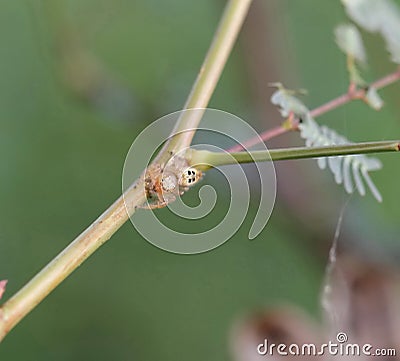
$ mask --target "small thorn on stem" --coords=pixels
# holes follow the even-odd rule
[[[0,299],[1,299],[6,289],[6,285],[8,281],[6,280],[1,280],[0,283]]]
[[[282,123],[282,127],[286,129],[287,130],[293,130],[297,129],[298,122],[295,118],[295,115],[293,111],[292,110],[289,114],[288,118]]]

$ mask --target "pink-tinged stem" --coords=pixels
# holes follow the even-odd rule
[[[336,98],[328,102],[323,105],[312,110],[310,113],[312,117],[317,117],[334,109],[351,101],[351,100],[358,99],[362,98],[365,94],[365,89],[361,89],[356,91],[351,91]],[[386,76],[372,83],[370,86],[378,90],[391,84],[399,80],[400,78],[400,70],[399,70]]]
[[[241,144],[236,145],[232,147],[227,150],[229,152],[237,152],[243,149],[245,149],[260,143],[260,139],[265,142],[266,141],[288,131],[288,129],[282,126],[277,126],[277,127],[267,130],[263,132],[257,137],[252,138],[247,141],[246,141]]]
[[[349,87],[349,91],[347,93],[340,96],[310,111],[310,115],[314,118],[318,117],[355,99],[362,99],[365,95],[366,91],[363,89],[355,90]],[[279,126],[263,132],[257,137],[252,138],[244,142],[243,145],[237,145],[227,150],[229,152],[236,152],[242,150],[243,148],[247,148],[259,143],[260,139],[264,142],[287,132],[297,129],[298,122],[295,118],[292,123],[292,127],[285,127],[281,125]],[[378,90],[394,83],[400,79],[400,68],[398,70],[370,84],[370,86]]]
[[[400,78],[400,69],[397,70],[397,71],[386,76],[378,80],[371,84],[371,86],[377,89],[380,89],[389,85],[399,80]]]
[[[5,291],[7,282],[9,281],[6,280],[1,280],[0,283],[0,299],[2,298],[3,294]]]
[[[310,111],[310,115],[315,118],[336,108],[340,106],[345,104],[351,100],[352,100],[355,95],[355,94],[351,95],[348,93],[346,93]]]

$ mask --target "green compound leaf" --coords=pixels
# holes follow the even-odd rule
[[[361,64],[362,65],[366,65],[366,55],[364,45],[362,40],[361,35],[357,28],[351,24],[343,24],[335,27],[335,36],[336,42],[341,50],[347,55],[347,67],[350,77],[350,82],[358,86],[363,87],[367,84],[366,83],[361,76],[360,72],[357,65]]]
[[[367,60],[364,46],[361,35],[357,28],[352,24],[341,24],[335,28],[335,38],[337,43],[339,47],[346,55],[350,56],[355,59],[358,63],[365,64]]]
[[[324,169],[328,167],[333,174],[337,184],[343,184],[347,193],[352,194],[355,188],[361,196],[365,196],[366,190],[363,181],[364,180],[375,199],[379,202],[382,202],[382,197],[379,191],[369,176],[368,172],[378,170],[382,168],[382,164],[379,159],[362,155],[349,155],[345,156],[338,156],[326,158],[317,158],[319,169]],[[301,138],[305,139],[306,146],[310,147],[334,145],[353,144],[346,138],[340,135],[335,131],[325,126],[319,126],[314,119],[308,116],[303,123],[299,125]]]
[[[375,110],[379,110],[383,107],[384,103],[382,99],[375,88],[373,87],[369,87],[364,98],[365,102],[371,107]]]
[[[356,189],[360,195],[364,196],[366,192],[365,182],[373,196],[378,202],[382,202],[382,197],[379,191],[371,179],[368,172],[378,170],[382,168],[382,164],[379,159],[362,155],[347,155],[341,156],[322,157],[317,158],[318,165],[320,169],[325,169],[328,167],[333,174],[337,184],[343,184],[346,192],[350,194]],[[290,113],[293,113],[304,121],[299,125],[300,135],[305,141],[306,147],[316,147],[338,145],[355,144],[335,131],[325,126],[319,126],[311,116],[307,107],[297,98],[293,95],[293,91],[285,89],[281,84],[279,88],[272,96],[271,102],[280,107],[281,114],[285,117]],[[369,102],[371,106],[377,107],[381,106],[381,101],[374,88],[370,88],[369,92]]]
[[[400,8],[391,0],[341,0],[349,17],[361,27],[370,32],[379,32],[385,41],[387,49],[391,56],[391,60],[400,65]]]
[[[302,90],[297,91],[284,88],[284,86],[280,83],[274,83],[270,86],[276,86],[278,89],[272,94],[271,99],[272,104],[276,105],[280,107],[280,112],[283,117],[288,117],[290,113],[294,113],[296,116],[301,117],[305,116],[309,111],[307,107],[296,97],[292,94],[299,93],[303,93],[306,91]]]

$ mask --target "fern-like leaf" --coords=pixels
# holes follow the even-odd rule
[[[271,83],[270,86],[276,86],[278,89],[272,94],[271,99],[271,103],[280,107],[280,112],[283,117],[287,117],[292,112],[297,116],[301,117],[307,114],[308,110],[306,106],[296,97],[292,94],[299,93],[304,93],[304,90],[300,90],[296,91],[284,88],[284,86],[280,83]]]
[[[353,193],[355,187],[361,196],[366,195],[366,191],[363,179],[374,197],[378,202],[382,202],[382,197],[379,191],[369,176],[369,172],[381,169],[382,165],[379,159],[362,155],[348,155],[346,156],[339,156],[317,159],[320,169],[324,169],[328,166],[334,177],[337,184],[343,184],[347,193]],[[299,125],[301,138],[305,139],[306,145],[310,147],[317,146],[324,146],[335,145],[352,144],[349,140],[326,126],[319,126],[314,119],[308,116],[303,123]]]
[[[382,197],[379,191],[369,176],[369,172],[381,169],[382,165],[379,159],[362,155],[349,155],[345,156],[337,156],[316,158],[320,169],[324,169],[328,167],[333,174],[337,184],[343,184],[347,193],[352,194],[355,188],[361,196],[366,194],[365,182],[376,200],[382,203]],[[281,84],[276,92],[274,92],[271,98],[271,102],[279,106],[282,116],[286,116],[291,113],[293,113],[304,121],[299,125],[300,135],[305,141],[307,147],[327,146],[349,144],[353,143],[335,131],[325,126],[319,126],[316,122],[310,115],[308,108],[297,98],[293,95],[293,91],[287,90]]]
[[[349,17],[360,26],[370,32],[379,32],[386,42],[386,46],[391,56],[391,60],[400,65],[400,9],[394,0],[341,0]]]

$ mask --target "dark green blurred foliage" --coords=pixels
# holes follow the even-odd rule
[[[153,120],[181,107],[200,66],[223,7],[223,1],[107,1],[103,0],[27,1],[0,2],[1,65],[0,70],[0,133],[1,185],[0,278],[9,280],[5,299],[15,292],[99,215],[121,193],[121,173],[125,155],[136,135]],[[317,316],[319,312],[318,294],[325,260],[316,250],[312,235],[284,210],[278,199],[277,210],[262,235],[250,242],[247,235],[254,210],[235,237],[214,251],[194,256],[180,256],[161,251],[143,240],[129,222],[121,230],[13,330],[0,347],[0,360],[206,360],[229,360],[228,343],[230,329],[238,317],[266,305],[291,302]],[[265,9],[274,8],[286,21],[274,35],[281,48],[289,48],[295,59],[282,59],[293,67],[266,80],[294,79],[290,87],[300,86],[310,90],[306,103],[315,106],[343,92],[347,86],[345,60],[333,42],[332,27],[346,18],[338,0],[271,1]],[[390,232],[398,229],[397,218],[399,207],[397,196],[398,160],[395,155],[382,156],[386,168],[374,177],[384,196],[384,205],[376,205],[371,197],[353,202],[351,217],[358,215],[359,231],[377,229],[385,248],[397,241]],[[392,138],[399,130],[398,109],[390,89],[381,92],[389,106],[378,114],[360,104],[353,104],[325,116],[323,120],[356,141]],[[263,119],[252,119],[255,113],[244,66],[246,55],[239,44],[228,64],[210,106],[237,114],[261,130],[266,127]],[[80,51],[90,54],[90,60],[101,69],[87,87],[79,88],[65,76],[64,57],[80,56]],[[370,80],[391,70],[378,38],[368,36],[371,62]],[[121,90],[129,105],[121,123],[117,95],[104,112],[96,94],[98,89],[106,98]],[[78,43],[76,53],[62,51],[65,33]],[[329,178],[314,181],[328,193],[340,192]],[[323,242],[330,243],[337,219],[332,218]],[[80,69],[82,62],[72,59],[78,81],[88,74]],[[321,198],[308,203],[328,209],[332,206]],[[301,161],[305,166],[316,167],[312,161]],[[340,209],[333,205],[332,214],[337,215]],[[316,221],[310,218],[310,230]],[[107,92],[101,92],[106,82]]]

